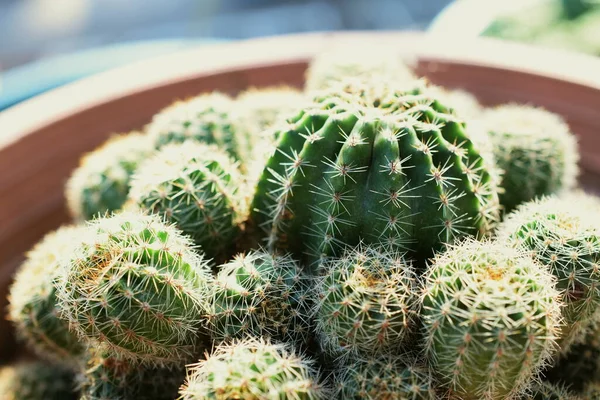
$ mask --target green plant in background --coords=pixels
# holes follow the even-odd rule
[[[125,202],[130,188],[130,178],[142,160],[148,157],[153,151],[152,144],[145,135],[135,132],[131,133],[113,136],[101,146],[82,157],[79,167],[74,170],[66,185],[65,195],[71,216],[77,220],[88,220],[106,213],[119,210]]]
[[[343,256],[326,262],[322,267],[322,276],[318,277],[314,292],[317,304],[315,308],[314,318],[319,340],[324,351],[334,357],[356,356],[360,353],[370,355],[399,351],[416,330],[418,318],[418,297],[416,293],[416,275],[410,263],[404,260],[401,254],[370,246],[360,246],[347,250]]]
[[[0,368],[0,398],[3,400],[75,400],[79,398],[76,388],[75,376],[70,370],[61,368],[60,366],[34,361],[23,361],[11,366],[4,366]]]
[[[222,344],[203,360],[189,368],[187,380],[180,390],[181,400],[230,399],[294,399],[303,400],[324,399],[328,397],[328,390],[321,384],[310,360],[297,355],[285,345],[264,340],[248,338],[231,344]]]
[[[540,108],[514,104],[506,104],[487,111],[484,115],[482,124],[489,135],[498,167],[503,170],[503,177],[500,186],[505,190],[500,195],[500,202],[508,213],[520,204],[541,196],[571,189],[575,186],[578,172],[577,162],[579,158],[577,142],[566,123],[557,115]]]
[[[423,331],[427,360],[439,383],[452,397],[464,399],[515,399],[536,376],[556,350],[555,341],[560,333],[560,299],[554,278],[545,268],[517,251],[500,243],[468,239],[436,257],[426,272],[423,292],[421,317],[424,325]]]
[[[345,247],[365,243],[385,243],[395,249],[407,250],[421,262],[445,244],[467,235],[480,236],[487,234],[498,220],[498,203],[495,170],[490,160],[483,158],[471,140],[466,126],[428,92],[420,82],[411,82],[408,89],[386,91],[376,87],[358,85],[353,81],[347,81],[335,89],[319,94],[312,105],[306,108],[292,120],[287,130],[280,132],[277,150],[269,159],[260,178],[251,208],[251,221],[261,229],[269,249],[288,251],[298,258],[313,263],[325,256],[339,256]]]
[[[156,155],[140,166],[133,178],[130,197],[140,209],[160,215],[167,221],[174,223],[184,234],[189,235],[207,256],[222,261],[228,259],[235,248],[235,240],[241,232],[241,225],[247,216],[247,207],[244,196],[244,182],[236,164],[223,152],[214,146],[189,141],[184,143],[165,146]]]
[[[407,366],[403,358],[388,355],[377,358],[360,358],[341,367],[337,372],[335,379],[335,386],[338,399],[359,400],[363,399],[376,400],[401,399],[414,400],[432,400],[436,399],[434,384],[432,379],[426,368],[418,366]]]
[[[598,318],[597,308],[600,304],[600,230],[600,204],[595,198],[579,192],[562,198],[548,197],[524,204],[508,217],[499,229],[498,236],[500,240],[530,254],[535,261],[546,266],[557,279],[557,287],[561,292],[565,306],[562,310],[565,325],[562,330],[560,343],[563,351],[567,350],[571,342],[576,341],[589,325],[591,320]]]
[[[565,387],[561,385],[552,384],[544,382],[539,382],[541,383],[536,383],[533,387],[529,389],[526,396],[523,396],[523,399],[538,400],[584,400],[575,394],[571,392]],[[593,400],[589,399],[585,398],[588,400]]]
[[[58,285],[57,294],[61,317],[69,321],[70,327],[82,341],[90,342],[95,348],[99,344],[106,346],[109,353],[129,360],[154,365],[185,363],[201,351],[208,297],[210,276],[209,264],[198,254],[193,251],[190,240],[174,227],[166,224],[157,216],[130,212],[124,212],[111,217],[96,220],[90,224],[86,234],[79,238],[75,251],[61,262],[63,270]]]
[[[310,333],[309,316],[309,300],[307,296],[307,283],[299,266],[289,255],[271,255],[259,249],[245,254],[239,254],[230,262],[220,266],[218,274],[215,280],[209,315],[211,335],[217,343],[235,338],[241,339],[249,335],[260,337],[271,337],[275,339],[301,345],[306,342]]]

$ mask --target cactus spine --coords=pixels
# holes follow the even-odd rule
[[[85,235],[80,238],[76,248],[69,259],[65,259],[57,291],[61,316],[69,321],[70,328],[80,339],[90,342],[93,346],[104,345],[111,354],[137,362],[160,365],[185,362],[199,350],[201,339],[199,332],[202,328],[207,307],[209,268],[206,262],[192,250],[189,240],[173,227],[165,224],[158,217],[129,212],[124,212],[108,218],[99,219],[91,223]]]
[[[74,376],[71,371],[55,365],[50,365],[34,361],[25,361],[12,366],[5,366],[0,369],[0,398],[3,400],[75,400],[78,398]]]
[[[451,397],[467,400],[474,399],[511,399],[516,397],[536,375],[555,350],[555,340],[560,330],[560,299],[552,275],[545,269],[517,251],[498,243],[473,241],[469,239],[437,256],[426,273],[422,301],[422,315],[427,358],[441,385],[446,388]]]
[[[523,399],[540,400],[584,400],[577,396],[576,394],[572,393],[566,388],[560,385],[552,384],[545,382],[537,383],[537,384],[529,390],[527,397],[523,397]]]

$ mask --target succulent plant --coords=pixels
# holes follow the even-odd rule
[[[498,242],[466,240],[435,257],[426,273],[422,299],[421,316],[424,328],[425,348],[427,359],[439,383],[452,397],[466,400],[475,399],[514,399],[534,379],[556,350],[555,340],[560,331],[560,297],[553,277],[546,269],[518,251]]]
[[[539,382],[534,385],[528,392],[526,396],[527,397],[523,396],[523,400],[527,399],[530,400],[585,400],[570,391],[565,387],[561,385],[556,384],[552,384],[545,382]]]
[[[328,391],[319,381],[311,361],[296,354],[285,345],[260,339],[249,338],[229,344],[223,344],[217,347],[212,354],[189,369],[187,380],[180,390],[181,400],[236,399],[288,399],[309,400],[326,398]]]
[[[98,219],[90,224],[85,235],[81,235],[71,256],[61,261],[63,271],[60,275],[57,294],[61,317],[69,321],[69,327],[80,339],[88,342],[94,347],[105,345],[109,353],[122,358],[151,365],[165,365],[185,362],[201,351],[208,295],[209,266],[202,256],[195,253],[188,238],[182,235],[175,227],[163,223],[158,216],[129,212],[123,212],[107,218]]]
[[[241,339],[249,335],[260,337],[271,337],[277,340],[290,342],[301,345],[306,341],[310,332],[309,319],[309,305],[307,295],[307,283],[299,266],[289,255],[272,255],[260,250],[255,250],[245,254],[239,254],[232,261],[219,267],[218,275],[214,282],[214,289],[209,314],[212,337],[217,343],[235,338]]]
[[[41,362],[33,361],[23,361],[15,365],[8,365],[0,368],[0,398],[3,400],[74,400],[78,399],[78,394],[76,390],[76,385],[73,373],[69,370],[56,365],[45,364]]]
[[[482,117],[482,124],[488,133],[493,146],[496,161],[499,168],[504,171],[500,186],[505,190],[500,195],[500,202],[508,213],[520,204],[544,195],[548,195],[573,188],[575,184],[578,171],[577,163],[579,158],[576,139],[563,119],[557,115],[543,109],[524,105],[506,104],[490,110]]]
[[[375,358],[359,358],[355,361],[342,367],[335,378],[335,384],[338,400],[359,400],[363,399],[376,400],[400,399],[413,400],[435,400],[436,396],[433,381],[429,373],[425,368],[417,366],[407,366],[402,358],[388,355]]]
[[[152,158],[140,166],[139,170],[133,177],[130,197],[142,210],[161,215],[165,220],[173,223],[184,233],[190,236],[208,257],[224,260],[228,258],[234,250],[235,240],[239,234],[241,224],[247,215],[242,178],[236,164],[224,153],[216,147],[200,143],[186,142],[164,147]]]
[[[436,86],[432,86],[430,89],[435,97],[445,105],[456,113],[460,117],[468,120],[481,118],[480,117],[483,112],[483,108],[475,96],[465,90],[459,89],[452,89]]]
[[[8,317],[14,323],[18,336],[38,355],[48,360],[74,364],[85,348],[74,334],[69,331],[67,322],[59,318],[57,305],[56,290],[54,283],[60,273],[60,259],[69,256],[74,244],[84,227],[78,226],[64,226],[48,233],[27,253],[26,258],[17,271],[13,283],[10,288]]]
[[[600,218],[600,202],[588,195],[577,193],[562,198],[554,197],[547,197],[524,204],[508,216],[498,232],[499,239],[530,254],[538,262],[548,267],[557,280],[557,287],[562,293],[565,306],[562,310],[565,325],[562,330],[560,343],[563,351],[567,350],[570,342],[575,341],[590,323],[598,314],[597,309],[600,304]]]
[[[82,157],[79,167],[74,170],[66,185],[65,195],[69,211],[72,217],[79,221],[88,220],[120,209],[126,201],[130,186],[130,179],[140,162],[149,156],[153,150],[152,144],[146,136],[138,132],[113,136],[98,148]]]
[[[366,243],[385,243],[393,248],[410,251],[412,256],[422,262],[445,244],[467,235],[482,236],[490,232],[499,217],[495,168],[482,157],[469,137],[466,126],[441,104],[419,83],[411,83],[411,89],[391,90],[383,97],[378,89],[362,89],[353,82],[345,82],[334,90],[316,96],[315,102],[300,113],[280,135],[277,150],[269,159],[259,180],[251,208],[251,221],[262,230],[269,250],[289,251],[297,258],[314,266],[323,256],[339,256],[345,247],[357,245],[361,240]]]
[[[349,250],[340,258],[335,258],[326,262],[323,269],[323,276],[317,278],[314,297],[318,299],[314,317],[319,340],[324,351],[336,357],[354,356],[358,353],[372,355],[396,351],[406,345],[407,340],[416,329],[418,318],[418,303],[416,274],[410,263],[405,261],[400,253],[389,252],[382,248],[360,245]]]

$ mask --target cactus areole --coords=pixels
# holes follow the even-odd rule
[[[383,243],[395,249],[408,250],[419,259],[425,259],[444,244],[466,235],[481,236],[490,230],[498,216],[498,200],[495,188],[496,181],[490,167],[466,132],[466,124],[434,98],[428,88],[419,82],[411,90],[389,91],[361,88],[357,82],[344,81],[340,86],[316,95],[313,105],[302,110],[280,133],[276,151],[270,157],[259,181],[252,206],[252,221],[261,228],[271,249],[284,249],[309,262],[316,262],[324,256],[339,256],[345,246],[363,243]]]

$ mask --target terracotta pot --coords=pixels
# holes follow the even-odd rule
[[[471,91],[486,105],[511,101],[528,102],[545,107],[564,116],[580,139],[583,171],[581,182],[588,190],[600,187],[600,60],[583,55],[544,50],[483,39],[466,39],[460,43],[437,36],[427,36],[415,33],[377,32],[355,32],[351,33],[318,33],[258,39],[186,51],[112,70],[52,91],[0,113],[0,309],[6,309],[6,288],[25,251],[44,234],[67,220],[63,196],[63,185],[82,154],[93,149],[111,134],[142,127],[156,112],[176,99],[216,89],[233,94],[249,86],[261,86],[284,83],[300,87],[307,64],[313,55],[341,43],[350,43],[358,50],[374,42],[388,42],[413,63],[417,71],[435,83]],[[14,346],[9,339],[11,335],[9,326],[4,322],[0,327],[0,357],[7,357]]]

